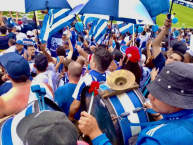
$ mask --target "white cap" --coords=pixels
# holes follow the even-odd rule
[[[190,49],[185,52],[189,54],[192,56],[193,56],[193,50],[191,49]]]
[[[26,35],[27,33],[27,36],[33,36],[33,32],[31,31],[27,31]]]

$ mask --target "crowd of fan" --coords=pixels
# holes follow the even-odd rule
[[[188,63],[188,67],[192,67],[193,59],[193,46],[190,47],[190,40],[193,33],[193,29],[183,28],[181,29],[171,28],[171,21],[167,19],[164,25],[156,33],[152,32],[151,27],[146,25],[143,32],[132,35],[128,32],[124,35],[120,34],[116,25],[113,25],[111,35],[109,26],[107,26],[107,33],[97,42],[92,38],[89,37],[89,31],[92,24],[88,24],[83,32],[80,33],[76,31],[74,25],[76,21],[71,24],[70,28],[67,27],[59,31],[49,38],[47,42],[43,44],[39,42],[37,34],[41,31],[36,29],[36,24],[35,19],[28,22],[27,16],[18,21],[18,12],[15,20],[16,26],[10,25],[3,19],[3,12],[1,12],[0,19],[0,56],[1,69],[0,76],[1,76],[0,83],[0,119],[20,111],[25,106],[33,100],[33,94],[30,89],[31,85],[38,84],[46,88],[47,92],[46,96],[58,104],[58,105],[68,117],[70,121],[79,120],[79,129],[93,140],[102,133],[95,127],[87,126],[84,122],[94,121],[93,117],[85,112],[81,112],[80,106],[81,94],[82,89],[94,80],[99,82],[106,81],[106,78],[111,72],[122,69],[130,71],[135,75],[136,81],[140,90],[146,98],[149,92],[146,86],[150,83],[155,80],[158,75],[164,67],[175,61],[179,62]],[[29,134],[28,144],[31,145],[29,139],[33,145],[34,141]],[[162,115],[158,118],[162,119]],[[178,30],[178,35],[175,34]],[[58,117],[53,115],[54,118]]]

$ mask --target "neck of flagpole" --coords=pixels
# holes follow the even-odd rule
[[[111,35],[112,35],[112,29],[113,17],[110,16],[111,23],[110,32],[108,44],[108,48],[109,47]]]
[[[38,44],[40,44],[38,31],[37,20],[36,15],[34,10],[34,15],[36,27],[36,30],[37,34]]]
[[[134,45],[134,37],[135,33],[134,30],[134,23],[133,26],[133,47]]]

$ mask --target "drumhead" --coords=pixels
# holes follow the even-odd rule
[[[118,120],[112,121],[112,117],[117,117],[117,116],[109,101],[107,100],[109,99],[101,99],[103,98],[99,95],[96,95],[94,98],[91,114],[92,115],[96,118],[98,124],[102,132],[104,132],[110,141],[113,145],[122,145],[124,144],[120,126]],[[82,92],[81,97],[81,107],[82,111],[86,111],[87,112],[89,107],[92,94],[90,93],[88,93],[89,87],[85,87]]]

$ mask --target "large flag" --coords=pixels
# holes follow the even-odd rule
[[[98,43],[98,41],[106,32],[108,21],[103,19],[99,19],[93,31],[93,35],[96,43],[97,41]]]
[[[43,27],[42,25],[40,37],[41,41],[47,41],[49,37],[50,37],[55,33],[67,26],[68,26],[76,19],[75,16],[71,15],[68,14],[72,11],[68,9],[50,9],[48,15],[45,15],[43,22]]]
[[[84,25],[87,27],[88,22],[89,23],[92,23],[99,20],[99,18],[88,16],[90,15],[84,15],[80,16],[80,18]]]
[[[119,27],[119,32],[123,35],[129,31],[132,35],[133,32],[133,24],[129,23],[130,24],[127,24],[124,22],[117,21],[118,29]]]
[[[155,17],[160,14],[165,12],[169,11],[170,5],[170,1],[168,0],[140,0],[143,4],[149,13],[151,17]]]

